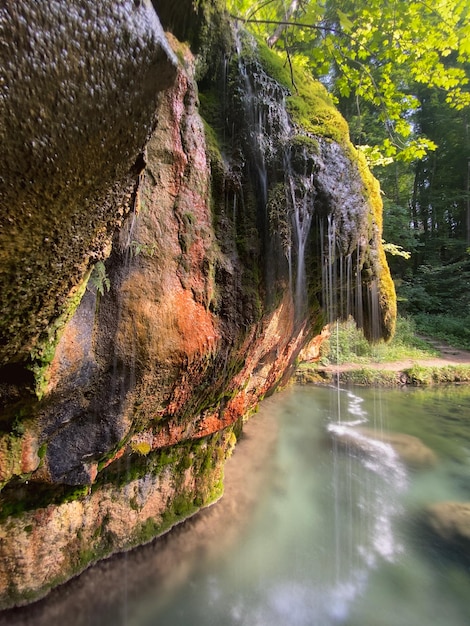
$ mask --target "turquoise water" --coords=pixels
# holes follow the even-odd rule
[[[422,505],[442,499],[464,500],[469,497],[470,473],[470,393],[465,389],[387,391],[326,389],[303,387],[281,394],[263,410],[274,412],[273,419],[279,420],[279,438],[275,452],[275,466],[264,487],[263,494],[250,525],[231,553],[224,554],[209,568],[201,564],[169,604],[155,614],[151,612],[138,624],[165,623],[169,624],[320,625],[339,624],[402,625],[447,624],[462,625],[470,623],[470,577],[462,565],[443,560],[433,550],[421,545],[422,532],[411,522]],[[349,422],[367,422],[367,426],[417,435],[437,452],[440,460],[434,469],[410,473],[385,444],[380,445],[376,457],[363,458],[338,450],[330,442],[327,429],[340,419],[343,426]]]
[[[103,563],[55,593],[35,608],[9,615],[8,624],[49,624],[53,623],[152,626],[156,625],[245,626],[412,626],[433,625],[462,626],[470,624],[470,571],[467,564],[442,552],[423,531],[419,516],[427,504],[444,500],[470,501],[470,388],[380,390],[307,387],[294,387],[265,401],[259,414],[253,418],[227,469],[227,492],[222,501],[151,545]],[[343,430],[354,432],[363,425],[381,432],[389,430],[418,436],[439,457],[435,467],[410,471],[387,444],[368,438],[367,455],[340,444]]]

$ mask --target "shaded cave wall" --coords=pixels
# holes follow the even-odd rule
[[[329,276],[341,277],[341,259],[355,256],[358,291],[368,294],[373,283],[381,335],[390,334],[394,317],[394,296],[380,241],[379,188],[348,142],[347,129],[322,90],[300,95],[316,123],[307,127],[273,57],[260,60],[236,47],[215,2],[200,3],[180,21],[176,3],[154,2],[164,18],[192,48],[162,30],[150,2],[93,3],[77,0],[49,11],[21,2],[0,11],[5,47],[3,139],[7,148],[0,190],[2,201],[2,286],[0,400],[1,404],[0,461],[0,607],[31,601],[103,556],[143,543],[222,495],[223,465],[234,444],[243,420],[265,395],[288,380],[300,349],[321,331],[328,314],[324,285],[325,240],[319,220],[334,216],[339,235]],[[291,220],[300,205],[314,212],[305,251],[306,298],[299,307],[292,278],[298,269],[299,255],[286,256],[286,245],[296,246]],[[248,79],[261,100],[275,91],[270,127],[250,128],[250,107],[259,105],[246,97]],[[270,146],[260,176],[260,148],[252,138],[265,134]],[[364,327],[370,306],[361,307]],[[286,178],[286,154],[292,166]],[[57,61],[56,49],[68,51]],[[67,90],[58,88],[66,76]]]

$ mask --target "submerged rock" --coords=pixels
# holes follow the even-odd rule
[[[441,502],[428,506],[424,513],[424,520],[427,525],[447,547],[458,551],[465,560],[470,560],[470,503],[449,501],[447,502]]]
[[[417,437],[403,433],[380,431],[364,427],[347,427],[332,431],[332,435],[341,446],[345,447],[350,451],[362,454],[369,454],[375,450],[374,442],[381,442],[390,445],[401,460],[409,467],[415,469],[421,469],[434,466],[438,460],[436,454]]]

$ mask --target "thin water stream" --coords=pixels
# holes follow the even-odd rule
[[[154,626],[158,625],[185,626],[332,626],[340,623],[349,626],[417,626],[432,625],[463,626],[470,623],[470,573],[468,566],[434,546],[417,520],[425,505],[444,500],[470,501],[470,388],[382,390],[294,387],[265,401],[259,414],[248,423],[246,432],[227,467],[227,491],[222,501],[149,546],[99,564],[34,608],[8,614],[5,624],[42,624]],[[411,471],[389,445],[359,431],[364,425],[380,434],[389,430],[417,436],[436,453],[438,460],[434,466]],[[367,441],[364,449],[342,445],[343,433]]]

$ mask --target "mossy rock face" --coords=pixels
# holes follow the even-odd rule
[[[231,428],[249,414],[263,397],[287,381],[301,348],[324,326],[326,301],[321,288],[327,224],[335,220],[339,255],[331,272],[340,277],[343,258],[357,258],[357,284],[378,298],[381,276],[388,271],[380,255],[380,208],[378,190],[349,145],[346,128],[322,87],[308,79],[298,95],[289,88],[278,59],[265,49],[257,58],[252,47],[244,61],[232,54],[227,82],[221,90],[216,69],[229,37],[218,2],[159,2],[167,26],[182,27],[198,57],[169,33],[165,41],[151,13],[149,0],[95,3],[75,0],[62,20],[58,3],[43,10],[18,2],[23,19],[11,15],[10,23],[31,52],[15,66],[6,63],[13,94],[3,102],[4,186],[0,188],[6,206],[0,238],[4,284],[0,284],[2,362],[10,361],[0,372],[0,403],[5,406],[0,451],[7,461],[2,479],[0,539],[8,538],[9,572],[0,573],[0,596],[6,602],[26,601],[105,555],[147,540],[221,495],[223,458],[232,444]],[[299,233],[308,221],[302,237],[306,282],[299,287]],[[246,112],[245,99],[249,92],[257,102],[259,116]],[[49,538],[54,533],[63,563],[50,555]],[[30,579],[7,581],[22,569],[14,565],[18,556]],[[47,49],[41,40],[32,46],[36,33],[51,32]],[[15,38],[4,32],[10,55]],[[52,569],[39,580],[38,567]],[[10,382],[19,371],[22,377],[16,386]],[[189,10],[188,26],[178,23]],[[307,293],[308,307],[297,297]],[[200,100],[195,75],[204,93]]]
[[[249,201],[255,197],[253,212],[259,238],[259,246],[267,306],[288,281],[292,286],[299,320],[309,311],[316,320],[320,303],[328,321],[353,315],[370,340],[388,339],[393,335],[396,316],[396,296],[382,245],[382,205],[379,186],[368,169],[363,157],[351,144],[347,124],[335,107],[325,89],[301,68],[289,68],[284,59],[243,32],[236,32],[237,45],[228,67],[227,95],[223,105],[227,118],[225,136],[231,138],[231,172],[239,172],[240,188],[232,192],[239,205],[250,206]],[[301,302],[298,291],[308,292],[307,302]],[[212,113],[216,125],[220,118]]]
[[[13,509],[0,526],[1,551],[0,568],[0,610],[34,601],[48,593],[50,589],[78,574],[95,562],[117,552],[129,549],[150,541],[204,507],[213,503],[223,495],[224,462],[232,450],[235,436],[232,427],[203,439],[155,452],[144,459],[139,451],[135,453],[138,461],[133,471],[128,459],[91,489],[87,488],[57,492],[55,500],[53,491],[41,502],[39,498],[28,507]],[[10,568],[11,563],[18,560],[22,567]]]
[[[175,76],[175,59],[166,42],[157,18],[147,3],[76,0],[70,4],[18,2],[0,8],[1,66],[3,97],[0,104],[1,175],[0,192],[2,211],[0,226],[0,363],[26,360],[30,352],[49,338],[48,327],[67,309],[69,296],[83,279],[89,266],[104,255],[114,230],[129,209],[137,173],[143,167],[139,157],[153,125],[157,93],[167,87]]]
[[[187,42],[190,46],[193,53],[197,54],[197,77],[202,79],[209,71],[214,71],[227,49],[230,36],[230,31],[225,13],[225,0],[177,0],[151,0],[161,21],[163,28],[170,31],[181,41]]]
[[[287,107],[294,123],[305,132],[319,137],[323,137],[333,140],[342,145],[346,145],[349,140],[349,129],[347,123],[334,104],[326,89],[320,82],[313,79],[311,75],[304,70],[293,65],[292,70],[282,57],[263,43],[259,42],[256,55],[267,73],[284,87],[287,91]]]

